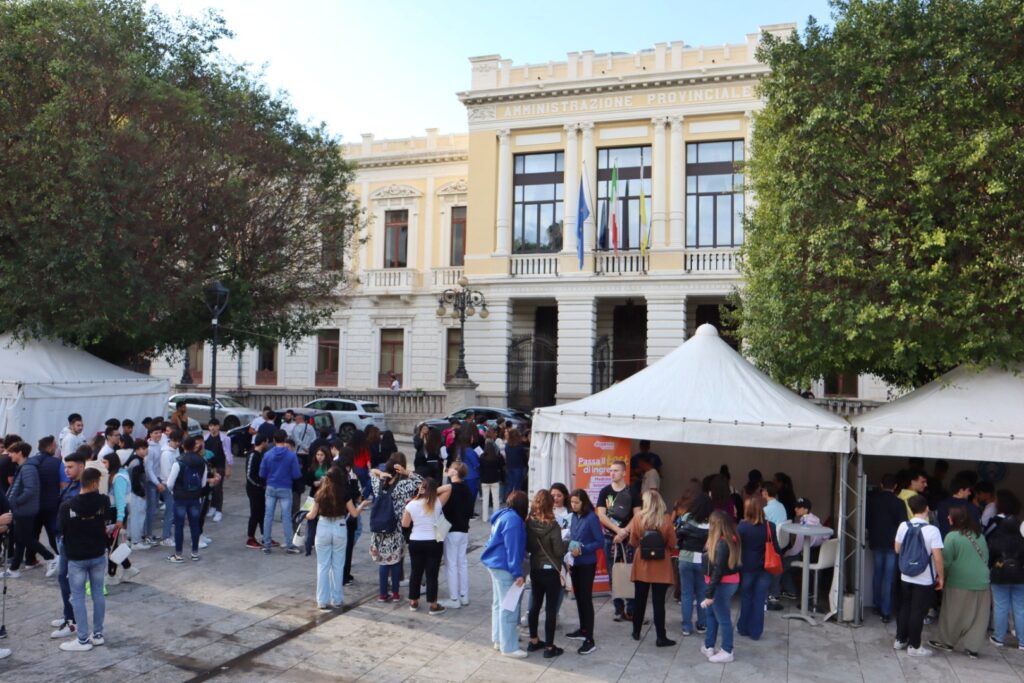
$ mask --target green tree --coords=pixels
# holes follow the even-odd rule
[[[794,383],[840,371],[869,372],[902,386],[919,384],[958,364],[999,364],[1024,359],[1024,227],[1020,189],[1024,174],[1024,5],[1016,0],[894,0],[890,2],[833,2],[834,29],[829,30],[811,20],[804,35],[782,40],[766,36],[758,55],[772,70],[761,82],[765,108],[756,118],[748,174],[758,203],[751,213],[744,253],[745,288],[741,293],[740,332],[755,360],[781,380]]]
[[[172,19],[136,0],[28,0],[0,3],[0,328],[27,338],[46,336],[78,344],[118,362],[186,347],[211,333],[202,289],[216,279],[231,289],[230,305],[222,317],[222,343],[240,349],[270,337],[292,343],[326,319],[344,292],[344,277],[338,263],[362,222],[360,210],[348,187],[354,172],[325,128],[302,124],[283,95],[271,95],[255,75],[218,54],[217,41],[231,35],[217,15]]]

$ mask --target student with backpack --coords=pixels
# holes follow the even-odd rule
[[[667,637],[665,622],[665,604],[667,591],[673,584],[673,572],[670,553],[676,548],[674,527],[671,517],[667,514],[664,501],[658,491],[653,489],[643,492],[641,512],[633,518],[628,528],[630,545],[636,548],[631,574],[635,589],[632,636],[634,640],[639,641],[644,620],[648,595],[652,598],[657,647],[671,647],[677,643]]]
[[[912,514],[910,520],[901,523],[896,533],[895,546],[902,580],[896,638],[893,646],[896,651],[906,649],[909,656],[928,656],[933,652],[921,644],[921,636],[925,617],[932,603],[935,590],[942,590],[944,584],[943,543],[939,529],[928,523],[929,508],[926,498],[919,494],[907,498],[906,503]]]
[[[174,534],[175,552],[167,559],[173,563],[185,562],[182,556],[184,535],[184,525],[187,516],[190,529],[191,545],[191,561],[200,561],[199,551],[201,503],[200,499],[207,484],[208,472],[204,457],[195,451],[203,442],[191,435],[182,441],[182,453],[171,467],[166,486],[173,492],[174,506]]]
[[[417,495],[422,478],[406,469],[406,458],[401,452],[390,455],[383,471],[375,468],[370,470],[373,499],[369,519],[371,534],[370,555],[379,568],[379,593],[378,602],[401,601],[400,585],[406,542],[399,524],[407,504]]]
[[[1003,647],[1009,624],[1009,616],[1012,611],[1015,624],[1024,624],[1024,536],[1021,532],[1020,501],[1011,491],[1003,489],[996,493],[996,513],[990,522],[987,540],[990,553],[989,558],[990,576],[993,605],[993,633],[988,640],[997,647]],[[1024,651],[1024,639],[1018,636],[1018,648]]]
[[[564,649],[554,645],[554,634],[564,581],[563,574],[563,558],[569,545],[562,538],[561,529],[554,516],[552,495],[548,489],[541,489],[534,496],[527,521],[527,546],[530,556],[530,575],[531,587],[528,620],[530,639],[527,651],[545,650],[543,656],[548,659],[561,655]],[[540,610],[545,605],[545,639],[541,641],[538,634]]]
[[[146,461],[150,451],[148,442],[143,439],[135,439],[133,443],[133,452],[124,464],[122,469],[127,472],[129,483],[128,510],[128,535],[132,550],[146,550],[152,546],[144,540],[144,527],[147,520],[147,476]]]

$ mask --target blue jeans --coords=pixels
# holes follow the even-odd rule
[[[609,587],[612,585],[612,568],[613,558],[618,557],[619,561],[629,562],[633,560],[635,549],[627,542],[621,544],[617,544],[612,540],[606,537],[604,543],[604,548],[607,567]],[[613,601],[614,610],[616,614],[620,614],[624,612],[633,613],[635,603],[633,599],[627,599],[615,598]],[[621,549],[616,547],[621,545]]]
[[[63,616],[64,620],[73,622],[75,619],[73,607],[70,601],[71,593],[69,579],[69,569],[68,560],[64,551],[63,539],[61,537],[58,541],[57,553],[58,551],[58,569],[57,578],[63,605]]]
[[[306,520],[306,532],[304,540],[305,551],[307,556],[311,553],[315,542],[318,524],[318,519],[311,520]]]
[[[390,565],[380,565],[378,569],[379,579],[379,595],[384,596],[391,594],[398,594],[400,591],[400,584],[403,565],[403,561]]]
[[[894,548],[872,549],[874,566],[873,581],[873,597],[875,607],[879,609],[882,616],[888,617],[892,615],[893,584],[896,573],[896,563],[897,557]]]
[[[499,644],[501,652],[505,654],[519,650],[518,631],[518,626],[520,619],[520,612],[521,596],[514,612],[502,609],[501,602],[514,583],[514,578],[510,572],[500,569],[488,568],[492,579],[492,630],[491,641]]]
[[[763,569],[741,570],[741,607],[735,630],[742,635],[748,636],[753,640],[759,640],[764,631],[764,619],[766,602],[772,576]]]
[[[78,561],[72,560],[68,562],[68,573],[72,603],[79,642],[84,643],[94,634],[102,634],[105,614],[105,600],[103,589],[107,567],[107,559],[105,554],[96,558]],[[93,625],[91,630],[85,599],[85,585],[87,580],[91,585],[93,608]]]
[[[147,499],[130,493],[128,497],[128,509],[127,524],[129,532],[128,535],[130,540],[133,544],[141,542],[144,536],[144,526],[146,518],[147,508]]]
[[[175,512],[174,513],[175,503],[173,495],[170,489],[166,489],[161,495],[165,506],[163,524],[162,539],[166,539],[171,537],[173,522],[174,524]]]
[[[372,495],[372,487],[370,483],[370,477],[368,468],[352,467],[360,483],[362,497],[369,499]]]
[[[993,617],[994,631],[993,636],[1000,641],[1004,641],[1008,628],[1008,617],[1012,609],[1014,621],[1018,634],[1024,633],[1024,584],[991,584],[993,603]]]
[[[472,496],[471,511],[475,511],[475,506],[480,490],[480,478],[465,479],[465,482],[471,492]]]
[[[191,543],[191,552],[197,555],[200,536],[201,506],[199,499],[182,499],[175,502],[174,511],[174,529],[175,555],[181,555],[183,548],[185,520],[187,516],[190,531]]]
[[[145,484],[146,496],[146,504],[145,519],[143,527],[143,535],[146,537],[152,537],[154,524],[158,510],[159,498],[160,495],[155,484],[147,480]]]
[[[344,567],[348,533],[345,517],[322,517],[317,523],[315,533],[315,543],[317,562],[316,598],[318,606],[333,605],[338,606],[342,605],[343,597]]]
[[[293,533],[291,512],[292,498],[292,488],[279,488],[267,486],[265,496],[266,506],[263,526],[264,530],[263,542],[266,549],[271,548],[273,518],[277,507],[280,502],[282,523],[284,530],[286,547],[291,548],[295,547],[292,542]]]
[[[526,468],[511,468],[506,470],[506,488],[508,493],[514,490],[523,490],[523,484],[526,474]]]
[[[703,600],[705,588],[704,576],[702,564],[680,560],[679,565],[679,573],[681,593],[681,616],[682,632],[689,634],[694,631],[694,624],[692,619],[694,609],[696,609],[696,625],[701,628],[706,627],[706,618],[705,609],[698,604]],[[695,608],[693,600],[698,601]]]
[[[713,648],[720,629],[721,629],[721,650],[732,653],[733,649],[733,640],[734,636],[730,610],[730,602],[739,587],[737,583],[720,583],[715,592],[715,596],[712,605],[707,610],[707,627],[704,644],[705,648]]]

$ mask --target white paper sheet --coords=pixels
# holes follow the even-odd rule
[[[513,584],[502,600],[501,605],[502,609],[508,611],[513,612],[517,610],[518,604],[526,584],[520,585]]]

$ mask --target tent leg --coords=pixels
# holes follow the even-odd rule
[[[854,557],[854,600],[855,610],[853,621],[855,625],[861,625],[863,621],[863,600],[864,580],[866,508],[866,494],[867,482],[864,470],[863,455],[858,452],[856,456],[857,460],[856,517],[856,524],[855,528],[856,542]]]
[[[839,502],[836,534],[838,541],[836,572],[836,581],[837,589],[836,604],[837,618],[840,623],[845,619],[844,608],[845,580],[847,510],[849,453],[839,454],[838,460],[840,464],[839,481]]]

